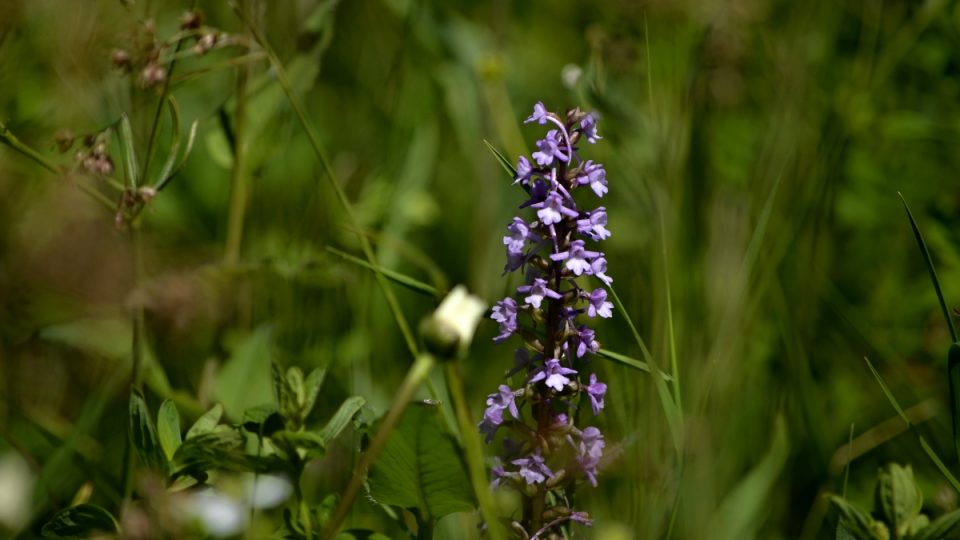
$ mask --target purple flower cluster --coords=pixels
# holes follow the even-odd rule
[[[574,423],[588,407],[595,417],[603,408],[607,386],[588,370],[590,357],[601,348],[594,331],[580,319],[611,318],[613,306],[604,287],[611,284],[604,255],[595,244],[610,237],[605,206],[587,209],[573,197],[578,188],[588,187],[581,200],[601,198],[608,192],[604,166],[579,157],[577,143],[583,139],[592,144],[601,139],[597,132],[597,115],[569,109],[563,117],[551,112],[539,101],[527,121],[550,126],[544,138],[536,142],[536,151],[529,157],[519,156],[514,184],[523,187],[529,198],[519,207],[535,210],[534,221],[514,216],[503,239],[507,257],[505,273],[521,270],[526,278],[515,294],[496,303],[490,316],[500,327],[494,341],[501,343],[515,335],[521,338],[514,368],[507,373],[508,378],[523,372],[523,382],[515,389],[503,383],[489,398],[480,429],[490,444],[502,427],[511,433],[503,437],[504,459],[494,470],[494,484],[514,486],[532,501],[525,505],[523,526],[531,533],[543,527],[547,500],[566,501],[565,492],[584,479],[594,486],[604,445],[603,434],[594,425],[580,429]],[[588,522],[585,514],[577,513],[575,521]],[[547,498],[548,491],[561,496]]]

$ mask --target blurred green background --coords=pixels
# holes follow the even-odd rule
[[[948,334],[897,192],[907,199],[931,248],[948,302],[960,302],[960,150],[960,3],[944,0],[781,1],[776,0],[540,2],[260,0],[252,3],[254,18],[284,63],[381,264],[445,289],[460,282],[491,303],[505,295],[518,278],[502,276],[502,230],[523,199],[484,144],[486,139],[512,160],[532,147],[541,130],[520,124],[538,99],[554,110],[577,106],[599,111],[602,141],[583,153],[608,167],[609,274],[661,368],[669,367],[669,297],[679,364],[685,438],[679,460],[649,374],[602,359],[596,361],[610,388],[603,425],[609,452],[599,488],[583,490],[582,504],[594,517],[596,538],[660,538],[677,503],[673,538],[833,538],[833,520],[821,496],[841,489],[848,434],[855,424],[848,496],[869,502],[876,468],[891,459],[915,466],[933,514],[957,507],[957,498],[898,420],[862,359],[868,355],[949,468],[960,471],[951,443],[945,371]],[[412,360],[372,273],[326,250],[330,246],[360,256],[355,229],[345,216],[286,98],[261,57],[249,62],[244,131],[246,204],[236,198],[228,126],[235,125],[239,46],[180,61],[170,81],[184,124],[198,120],[197,142],[183,171],[142,213],[143,277],[135,281],[129,235],[114,225],[114,214],[76,188],[88,184],[116,201],[119,192],[78,170],[72,152],[57,154],[57,133],[94,134],[129,113],[137,146],[146,147],[159,96],[111,66],[111,50],[130,48],[150,17],[161,40],[174,34],[187,2],[8,0],[0,4],[0,123],[64,169],[56,176],[0,145],[0,450],[17,449],[40,476],[31,507],[37,519],[67,505],[84,482],[93,480],[93,500],[113,501],[126,422],[126,379],[130,362],[130,305],[145,306],[149,399],[174,398],[190,418],[217,400],[236,411],[269,391],[269,371],[227,369],[239,355],[331,370],[319,408],[324,418],[347,394],[366,396],[370,420],[382,413]],[[475,418],[512,361],[512,349],[491,343],[496,325],[486,320],[464,368]],[[315,469],[310,489],[323,493],[342,491],[355,457],[349,440]],[[603,347],[637,358],[641,355],[620,314],[596,329]],[[246,31],[225,0],[201,0],[206,23],[242,39]],[[415,324],[433,309],[436,300],[395,286],[404,314]],[[398,528],[362,499],[350,519],[395,535]],[[473,535],[471,519],[453,516],[442,531],[453,539]],[[234,261],[226,246],[239,203],[242,228]],[[115,136],[110,148],[119,180],[122,164]],[[169,123],[159,133],[161,157],[171,139]]]

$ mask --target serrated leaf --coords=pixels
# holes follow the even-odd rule
[[[928,526],[919,531],[911,540],[939,540],[945,537],[957,528],[960,523],[960,508],[942,515],[935,520]]]
[[[176,451],[182,443],[182,438],[180,430],[180,425],[179,414],[173,401],[169,399],[164,401],[159,410],[157,424],[159,440],[164,453],[168,461],[172,460]]]
[[[903,537],[906,533],[910,523],[919,513],[922,507],[922,492],[914,480],[913,472],[910,466],[903,467],[895,463],[891,463],[879,472],[875,492],[875,502],[876,510],[882,513],[886,521],[895,532],[897,538]]]
[[[325,446],[330,444],[344,430],[354,417],[362,408],[366,403],[365,398],[358,396],[352,396],[344,401],[337,411],[320,432]]]
[[[104,533],[118,533],[119,527],[116,520],[108,511],[98,506],[89,504],[82,504],[64,510],[57,514],[42,527],[41,534],[47,538],[85,538]]]
[[[186,439],[209,433],[218,425],[223,413],[223,407],[219,404],[217,404],[205,413],[191,426],[186,435]]]
[[[451,513],[474,510],[473,495],[465,464],[455,441],[442,427],[437,407],[415,402],[409,407],[388,439],[383,450],[368,476],[369,493],[376,502],[406,508],[417,508],[423,520],[437,519]]]
[[[829,495],[829,502],[838,510],[840,517],[840,525],[842,525],[848,534],[859,540],[877,539],[878,540],[873,528],[874,522],[873,518],[866,512],[850,503],[841,497],[834,495]]]
[[[130,433],[131,441],[142,464],[147,467],[159,471],[167,472],[166,462],[160,443],[155,425],[143,395],[138,390],[131,393],[129,408],[130,414]]]
[[[312,411],[315,405],[326,374],[326,368],[314,368],[307,377],[304,383],[304,389],[305,393],[302,408],[302,415],[305,420]]]

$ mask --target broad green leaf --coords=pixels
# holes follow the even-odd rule
[[[360,396],[352,396],[344,401],[337,411],[320,432],[325,446],[330,444],[344,430],[354,417],[366,403],[365,399]]]
[[[874,531],[874,520],[869,514],[840,497],[835,495],[829,495],[829,502],[839,511],[841,527],[838,528],[837,540],[844,538],[840,532],[842,526],[845,533],[858,540],[868,540],[875,539],[879,540]]]
[[[922,507],[922,493],[919,487],[915,482],[911,466],[902,467],[895,463],[891,463],[885,468],[880,470],[875,490],[875,508],[882,513],[886,521],[896,533],[898,538],[904,536],[913,518],[919,514]]]
[[[381,454],[369,473],[369,494],[377,503],[418,509],[424,521],[437,519],[451,513],[474,510],[473,495],[466,468],[455,440],[443,429],[437,407],[415,402],[406,411],[395,429],[390,435]]]
[[[228,416],[235,419],[241,418],[243,411],[255,406],[267,404],[277,404],[271,384],[271,354],[272,332],[268,326],[262,325],[256,329],[235,347],[231,356],[216,376],[215,391],[217,399],[223,406]]]
[[[954,530],[960,522],[960,508],[940,516],[926,527],[920,530],[911,540],[939,540],[944,538]]]
[[[130,402],[130,433],[131,441],[142,464],[147,467],[159,471],[167,472],[166,462],[152,417],[142,394],[136,390],[131,393]]]
[[[191,427],[186,434],[186,438],[188,439],[211,432],[218,425],[223,413],[223,407],[219,404],[217,404],[201,416]]]
[[[305,420],[312,411],[315,405],[321,387],[325,377],[326,372],[326,368],[316,368],[310,372],[304,384],[304,400],[302,404],[302,415]]]
[[[168,399],[164,401],[159,410],[157,424],[159,440],[165,455],[168,461],[172,460],[176,451],[182,443],[179,414],[173,401]]]
[[[108,511],[98,506],[90,504],[82,504],[64,510],[57,514],[42,527],[41,534],[47,538],[85,538],[101,534],[118,533],[119,527],[116,520]]]

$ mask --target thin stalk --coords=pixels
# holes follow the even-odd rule
[[[383,449],[391,432],[395,429],[402,415],[420,386],[428,376],[437,361],[431,354],[424,353],[418,355],[394,397],[390,408],[385,416],[381,425],[354,471],[350,481],[330,521],[321,537],[325,540],[332,540],[347,516],[354,500],[359,493],[368,470]]]
[[[142,391],[144,315],[143,305],[140,300],[135,300],[131,312],[132,331],[131,354],[131,396],[134,391]],[[124,451],[121,482],[123,493],[121,513],[132,500],[134,464],[132,440],[128,433]],[[142,280],[143,259],[142,254],[142,232],[135,221],[130,226],[130,239],[133,274],[132,291],[138,291]]]
[[[245,138],[247,91],[247,84],[250,70],[248,64],[241,64],[238,68],[235,90],[236,94],[236,103],[234,133],[234,155],[231,181],[232,185],[232,191],[228,217],[228,224],[225,254],[225,261],[228,266],[236,264],[238,260],[242,239],[245,214],[248,203],[249,181],[246,172],[246,163],[247,159]],[[239,9],[245,10],[247,2],[241,2]]]
[[[468,468],[474,490],[487,530],[488,537],[492,540],[498,540],[506,536],[497,517],[495,506],[491,491],[488,487],[489,483],[483,458],[483,446],[477,429],[471,418],[458,362],[454,361],[447,364],[445,375],[448,389],[450,393],[460,430],[461,438],[465,451]]]
[[[4,124],[0,123],[0,143],[5,144],[16,151],[52,173],[57,174],[60,173],[53,164],[37,151],[20,141]]]
[[[245,14],[234,6],[236,13],[247,26],[257,42],[265,52],[276,74],[277,80],[287,97],[312,147],[324,170],[326,176],[351,224],[358,232],[360,228],[352,206],[347,196],[336,177],[328,159],[312,126],[308,121],[305,109],[293,89],[283,65],[262,33]],[[380,270],[369,241],[364,235],[358,233],[357,236],[363,252],[375,273],[377,280],[406,343],[407,347],[413,356],[418,356],[418,347],[413,333],[400,308],[399,303],[386,278]]]

